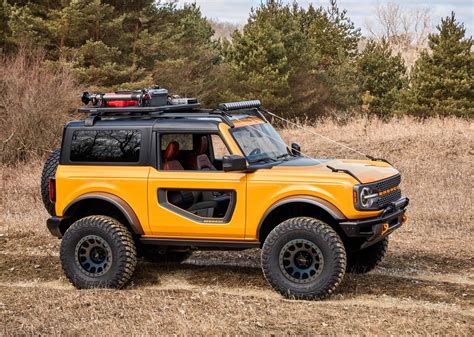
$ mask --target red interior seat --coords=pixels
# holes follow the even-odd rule
[[[164,153],[164,158],[163,169],[166,170],[184,170],[183,166],[181,164],[177,159],[179,155],[179,143],[175,141],[171,141],[168,145]]]
[[[199,136],[195,139],[193,146],[194,150],[194,154],[190,156],[187,162],[189,167],[194,170],[216,170],[216,169],[208,157],[207,153],[209,146],[208,137],[205,135]]]

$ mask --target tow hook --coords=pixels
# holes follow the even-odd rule
[[[390,229],[390,225],[387,223],[380,223],[382,224],[377,224],[372,226],[372,235],[361,247],[361,249],[365,248],[369,246],[378,241],[385,236],[385,235]]]

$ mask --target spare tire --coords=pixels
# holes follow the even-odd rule
[[[55,176],[56,171],[59,164],[61,150],[56,148],[49,156],[44,165],[41,178],[41,192],[43,203],[46,209],[50,215],[55,216],[55,205],[50,201],[49,194],[49,179]]]

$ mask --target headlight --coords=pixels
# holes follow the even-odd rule
[[[364,187],[360,186],[356,186],[355,189],[357,199],[355,201],[355,205],[356,209],[361,210],[370,210],[377,209],[376,201],[377,201],[379,197],[378,193],[371,188],[366,186]]]
[[[371,208],[373,205],[375,201],[375,200],[378,196],[378,194],[376,193],[372,193],[371,189],[367,187],[365,187],[361,189],[360,196],[360,203],[362,207],[367,208]]]

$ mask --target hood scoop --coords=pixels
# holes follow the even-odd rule
[[[362,181],[353,173],[349,170],[348,169],[336,168],[332,166],[328,165],[325,166],[331,170],[331,171],[336,172],[340,172],[348,174],[358,181],[360,183],[362,183]]]
[[[336,160],[324,165],[329,169],[334,172],[338,172],[345,173],[351,176],[355,179],[360,183],[369,183],[385,179],[398,174],[398,171],[386,162],[378,161],[366,162],[368,161],[354,161]]]

